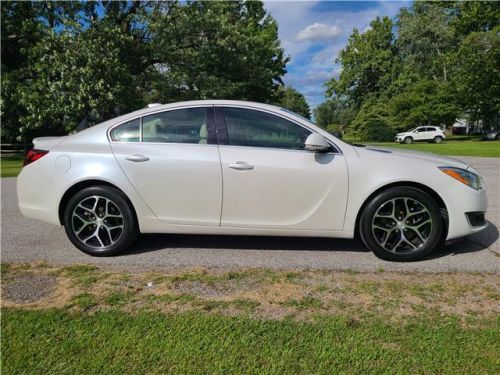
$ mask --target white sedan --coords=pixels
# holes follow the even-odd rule
[[[238,101],[195,101],[154,106],[118,117],[69,136],[36,138],[34,148],[27,153],[24,167],[19,175],[17,188],[20,211],[27,217],[63,226],[70,240],[79,249],[94,256],[111,255],[127,249],[140,233],[167,233],[328,237],[337,238],[352,238],[359,235],[368,248],[381,258],[400,261],[421,259],[449,239],[465,236],[485,228],[486,195],[480,177],[474,169],[461,161],[432,154],[354,146],[341,141],[302,117],[282,108],[264,104]]]

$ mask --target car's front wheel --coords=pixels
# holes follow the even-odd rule
[[[104,256],[113,255],[121,252],[131,245],[138,235],[138,225],[133,211],[123,193],[114,188],[102,186],[87,187],[75,194],[68,202],[64,211],[64,225],[67,236],[76,247],[87,254],[95,256]]]
[[[411,137],[406,137],[405,139],[404,137],[404,142],[405,144],[409,144],[413,143],[413,138]]]
[[[381,192],[366,205],[360,220],[360,234],[365,245],[373,251],[376,256],[382,259],[396,261],[412,261],[422,259],[436,248],[441,240],[443,228],[443,220],[438,205],[429,195],[418,189],[411,187],[394,187]]]
[[[441,136],[436,136],[435,138],[434,136],[433,142],[437,144],[442,143],[443,139]]]

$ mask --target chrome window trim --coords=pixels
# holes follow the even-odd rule
[[[129,144],[140,143],[147,143],[151,144],[157,142],[143,142],[142,128],[143,118],[152,115],[159,113],[167,112],[175,110],[183,109],[198,108],[214,108],[214,105],[184,105],[182,106],[176,107],[148,112],[148,113],[136,116],[133,117],[110,126],[107,130],[107,138],[110,143],[125,143]],[[140,141],[138,142],[115,141],[111,138],[110,134],[113,129],[131,121],[138,120],[136,119],[140,119]],[[191,144],[189,143],[185,143],[163,142],[158,142],[158,144],[167,144],[165,143],[174,144]],[[192,143],[191,145],[196,144]]]
[[[195,104],[191,105],[183,105],[166,109],[159,109],[124,120],[109,127],[107,131],[107,137],[109,142],[114,144],[118,143],[131,144],[143,144],[142,125],[143,117],[165,112],[182,109],[199,108],[210,108],[214,109],[217,107],[222,108],[226,107],[248,109],[262,112],[282,118],[306,129],[312,133],[319,133],[305,125],[286,115],[288,113],[283,111],[283,114],[272,111],[267,109],[259,108],[250,105],[232,104],[210,104],[206,105],[200,104]],[[110,133],[113,129],[128,122],[135,121],[133,120],[140,119],[140,142],[135,142],[115,141],[111,139]],[[219,146],[242,147],[247,147],[255,149],[281,150],[286,151],[295,151],[311,153],[313,151],[265,147],[246,146],[228,145],[221,145],[217,144],[207,146]],[[334,151],[323,153],[326,154],[343,154],[340,148],[332,141],[326,138],[328,143],[334,148]],[[178,144],[206,146],[208,144],[186,143],[163,142],[145,142],[148,144]]]

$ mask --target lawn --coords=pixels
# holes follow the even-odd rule
[[[2,264],[2,340],[1,363],[4,374],[18,373],[195,374],[215,373],[232,374],[271,374],[394,373],[403,374],[426,373],[468,373],[497,374],[499,369],[498,356],[500,349],[500,321],[497,306],[500,277],[492,274],[420,274],[383,272],[367,273],[328,271],[278,271],[263,269],[175,269],[159,271],[144,270],[131,272],[99,268],[90,265],[54,266],[38,262],[31,264]]]
[[[460,140],[451,140],[440,144],[426,143],[416,143],[409,145],[392,142],[390,143],[366,143],[371,146],[379,146],[399,148],[413,150],[432,152],[438,154],[448,155],[469,156],[492,157],[500,157],[500,141],[494,141]]]
[[[409,319],[402,325],[376,319],[359,322],[341,317],[328,317],[307,322],[263,320],[207,314],[199,312],[162,315],[157,313],[141,312],[131,315],[114,310],[95,314],[73,313],[57,310],[42,311],[13,309],[4,309],[2,316],[2,365],[4,374],[23,373],[69,373],[198,374],[207,373],[218,374],[265,373],[269,374],[396,373],[404,374],[425,373],[498,373],[498,354],[500,350],[497,323],[485,321],[473,328],[463,328],[459,320],[436,316],[425,321]]]
[[[1,167],[1,171],[0,176],[3,177],[16,177],[19,173],[22,167],[23,161],[23,157],[3,157],[0,159]]]

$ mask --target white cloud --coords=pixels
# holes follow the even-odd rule
[[[298,41],[310,41],[317,42],[321,41],[330,40],[342,34],[342,29],[338,26],[330,26],[326,24],[316,22],[316,23],[310,25],[305,28],[298,33],[295,39]]]
[[[264,0],[265,7],[278,22],[279,36],[286,55],[291,55],[291,61],[287,64],[288,72],[284,77],[285,83],[304,93],[309,104],[313,107],[324,101],[325,82],[332,77],[337,78],[341,70],[340,64],[335,64],[335,59],[341,49],[345,47],[347,40],[353,29],[364,30],[369,27],[370,21],[376,17],[386,15],[390,17],[395,16],[400,8],[412,4],[408,1],[385,1],[372,3],[376,5],[366,8],[357,8],[356,3],[352,2],[350,7],[341,7],[342,9],[323,7],[318,9],[319,1],[282,1]],[[318,33],[318,29],[327,31],[322,35],[311,36]],[[337,27],[339,31],[329,29]],[[337,32],[335,36],[330,35]]]

